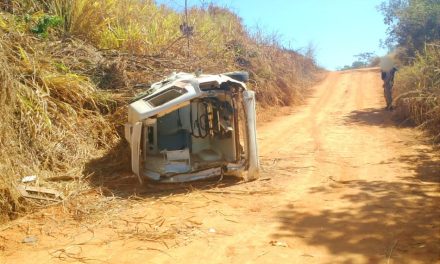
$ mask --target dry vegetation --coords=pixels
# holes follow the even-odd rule
[[[305,90],[314,80],[317,69],[312,58],[284,49],[272,35],[268,37],[260,32],[250,33],[243,25],[239,17],[227,9],[211,6],[189,10],[189,24],[194,26],[195,33],[191,38],[190,50],[186,50],[186,40],[178,29],[184,15],[149,1],[123,0],[24,0],[18,1],[8,0],[0,3],[0,126],[0,222],[13,218],[30,208],[35,203],[20,198],[15,189],[25,175],[38,175],[37,185],[53,187],[67,195],[72,195],[82,189],[89,188],[88,183],[103,179],[103,173],[123,168],[127,165],[126,144],[121,138],[120,132],[125,118],[126,102],[139,91],[138,84],[149,83],[174,71],[193,71],[200,68],[207,72],[225,72],[233,70],[248,70],[251,75],[250,87],[256,91],[260,107],[289,105],[300,99]],[[64,182],[53,182],[54,177],[62,176],[72,180]],[[105,154],[107,163],[92,162],[101,159]]]
[[[430,132],[435,142],[440,142],[440,52],[440,42],[427,44],[423,52],[417,54],[416,58],[412,64],[401,69],[397,75],[395,84],[397,96],[396,101],[400,115],[411,120],[416,124]]]
[[[434,142],[440,142],[440,104],[439,100],[440,94],[440,2],[437,0],[386,0],[378,7],[384,15],[384,21],[388,26],[388,36],[385,42],[396,50],[392,54],[396,60],[396,64],[402,66],[399,70],[396,76],[395,89],[397,112],[401,117],[414,123],[427,131],[432,135]]]

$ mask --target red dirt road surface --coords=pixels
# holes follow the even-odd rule
[[[226,179],[221,182],[202,182],[192,186],[184,185],[138,187],[132,180],[99,188],[79,195],[68,203],[47,208],[0,227],[0,263],[231,263],[440,263],[440,159],[418,131],[394,120],[392,113],[383,110],[384,102],[378,69],[356,71],[332,72],[313,90],[313,95],[303,106],[295,108],[289,115],[275,118],[272,122],[259,125],[258,135],[262,169],[261,179],[250,183]]]

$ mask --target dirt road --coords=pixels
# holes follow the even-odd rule
[[[161,192],[150,189],[135,189],[131,184],[122,191],[113,184],[100,189],[104,196],[93,191],[82,195],[67,204],[47,209],[16,221],[0,229],[0,263],[261,263],[440,263],[440,160],[416,129],[401,126],[393,120],[391,113],[383,110],[384,103],[378,70],[364,70],[332,73],[320,84],[315,87],[313,95],[304,105],[295,109],[290,115],[276,118],[271,122],[259,126],[259,140],[262,165],[262,180],[249,183],[235,182],[229,178],[221,183],[202,183],[189,190],[184,186],[164,187]],[[23,243],[23,238],[36,239],[34,243]]]

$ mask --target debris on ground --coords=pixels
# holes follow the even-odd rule
[[[22,242],[23,243],[28,244],[32,244],[37,242],[38,240],[39,239],[35,236],[28,236],[24,238]]]
[[[23,183],[27,183],[36,181],[37,180],[37,176],[35,175],[29,175],[31,176],[26,176],[22,178],[21,182]]]
[[[55,177],[50,177],[45,180],[49,181],[53,181],[51,182],[60,181],[70,181],[76,179],[76,177],[68,176],[53,176]]]
[[[42,187],[35,187],[29,186],[19,185],[17,189],[22,196],[26,198],[41,200],[51,201],[55,201],[57,202],[63,200],[64,198],[63,194],[56,190]]]
[[[271,242],[270,240],[270,245],[280,247],[288,247],[288,244],[286,242],[273,240]]]

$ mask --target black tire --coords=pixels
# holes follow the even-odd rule
[[[223,75],[225,75],[235,80],[246,83],[247,82],[249,81],[249,73],[244,71],[235,71],[237,72],[233,72],[223,73]]]

